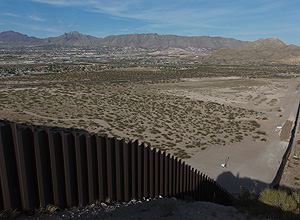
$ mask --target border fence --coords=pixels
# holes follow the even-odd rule
[[[273,188],[278,189],[284,170],[285,167],[287,162],[290,157],[291,152],[293,147],[294,139],[296,136],[297,132],[297,128],[299,115],[300,107],[300,103],[299,103],[294,124],[294,126],[291,132],[291,135],[289,143],[287,149],[282,158],[281,163],[279,167],[275,177],[272,182],[271,185]]]
[[[58,131],[53,128],[23,125],[9,122],[0,126],[0,210],[32,210],[52,204],[61,208],[91,204],[97,201],[128,201],[132,199],[167,197],[175,197],[181,199],[191,198],[195,200],[208,201],[225,205],[231,205],[231,195],[223,188],[210,178],[196,170],[179,159],[175,157],[135,141],[126,142],[115,138],[101,137],[95,134],[63,130]]]

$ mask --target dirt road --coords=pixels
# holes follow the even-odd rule
[[[270,184],[275,176],[281,161],[283,155],[288,145],[288,141],[292,126],[294,122],[299,102],[299,93],[295,88],[289,88],[281,100],[279,104],[282,114],[280,118],[276,117],[275,113],[271,112],[268,117],[270,118],[263,128],[267,133],[267,142],[258,141],[254,141],[252,137],[248,137],[241,142],[222,147],[218,146],[211,147],[203,152],[199,151],[192,158],[185,161],[189,164],[216,180],[221,185],[232,193],[240,192],[240,185],[250,190],[254,189],[259,190]],[[225,157],[230,157],[226,167],[222,169],[221,164],[225,162]],[[283,126],[282,131],[273,131],[279,125]]]

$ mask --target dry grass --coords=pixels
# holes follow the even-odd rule
[[[254,135],[258,125],[249,120],[257,114],[255,111],[209,101],[194,100],[186,97],[166,93],[163,85],[175,85],[180,86],[183,82],[179,80],[170,80],[168,81],[128,82],[116,83],[86,84],[77,84],[42,86],[33,88],[15,89],[7,90],[1,93],[0,115],[8,120],[45,125],[65,127],[74,127],[100,134],[107,134],[128,139],[137,139],[146,142],[159,149],[168,151],[181,158],[189,158],[194,147],[204,149],[211,145],[224,146],[229,143],[241,141],[244,136]]]

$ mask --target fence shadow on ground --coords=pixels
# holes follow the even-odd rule
[[[240,190],[241,186],[251,191],[254,190],[257,192],[258,192],[266,188],[266,187],[270,185],[266,183],[258,180],[254,180],[250,178],[245,177],[241,178],[238,172],[237,176],[235,176],[229,171],[225,172],[224,172],[217,177],[216,182],[223,186],[225,189],[232,193],[236,193],[240,192]]]

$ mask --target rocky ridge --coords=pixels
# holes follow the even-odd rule
[[[185,48],[189,47],[200,48],[210,48],[215,50],[225,48],[236,48],[244,45],[248,43],[247,41],[242,41],[231,38],[214,37],[204,36],[198,36],[192,37],[172,35],[144,34],[138,34],[118,35],[110,36],[103,38],[99,38],[79,33],[75,31],[63,34],[57,37],[53,37],[42,39],[28,36],[12,31],[8,31],[0,33],[0,46],[37,46],[52,45],[75,46],[101,47],[103,46],[126,47],[149,48],[158,48],[162,49],[171,48]]]
[[[266,39],[260,39],[256,41],[247,44],[238,48],[232,49],[223,49],[216,52],[207,58],[207,61],[218,63],[245,64],[257,63],[274,64],[287,64],[296,65],[300,64],[300,47],[293,45],[287,45],[279,39],[275,38],[270,38]]]

